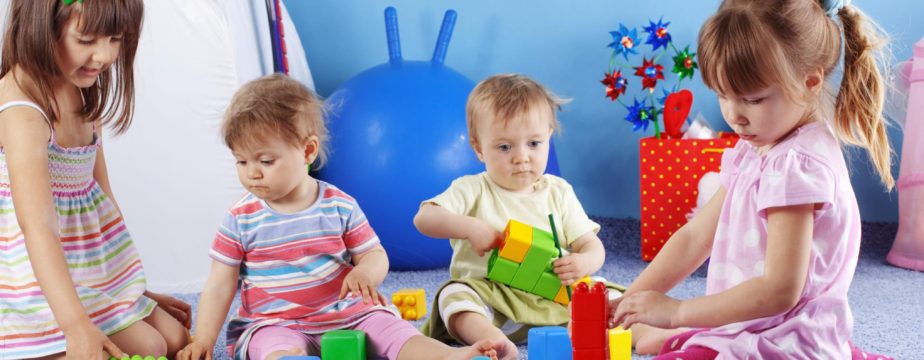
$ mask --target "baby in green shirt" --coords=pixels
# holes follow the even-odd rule
[[[553,213],[564,256],[554,262],[553,269],[566,286],[600,269],[604,262],[604,247],[596,234],[601,227],[588,218],[570,185],[560,177],[545,174],[552,135],[559,127],[556,113],[563,101],[535,81],[521,75],[509,74],[492,76],[478,84],[469,96],[467,104],[467,124],[471,146],[486,168],[484,173],[459,177],[441,194],[422,203],[413,223],[420,232],[433,238],[449,238],[453,251],[450,269],[451,280],[440,289],[435,297],[433,315],[422,330],[425,334],[444,341],[454,340],[468,345],[486,338],[506,344],[498,355],[504,359],[517,359],[516,342],[525,341],[530,326],[565,325],[570,318],[567,307],[542,297],[485,279],[489,252],[500,244],[506,222],[513,219],[551,232],[547,215]]]

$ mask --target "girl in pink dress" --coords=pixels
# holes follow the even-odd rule
[[[657,359],[877,359],[883,356],[864,353],[850,343],[853,323],[847,295],[857,264],[861,235],[861,220],[840,144],[853,144],[866,149],[886,188],[895,185],[890,172],[890,149],[882,114],[884,84],[873,57],[881,42],[860,10],[842,1],[794,0],[774,1],[725,1],[700,31],[698,54],[705,84],[717,93],[724,119],[743,141],[722,156],[721,189],[688,224],[678,231],[622,297],[613,303],[613,323],[634,327],[638,352],[661,351]],[[706,295],[682,301],[664,295],[709,258]],[[838,91],[825,86],[840,60],[842,44],[844,49],[843,77]]]

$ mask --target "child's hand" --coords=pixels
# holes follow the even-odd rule
[[[344,299],[349,293],[356,294],[361,294],[363,298],[363,302],[367,304],[371,302],[376,305],[386,305],[386,300],[383,295],[377,292],[377,284],[372,281],[373,276],[367,274],[365,268],[361,267],[354,267],[344,279],[339,298]]]
[[[553,271],[562,281],[563,285],[568,286],[576,282],[582,278],[588,275],[593,271],[589,268],[593,265],[590,261],[584,261],[585,254],[577,253],[572,253],[554,261],[553,266]]]
[[[610,304],[610,309],[616,309],[610,320],[611,325],[622,325],[622,327],[627,329],[637,323],[641,323],[664,329],[670,329],[679,327],[677,319],[680,305],[680,301],[667,296],[660,292],[648,290],[636,293],[613,300]]]
[[[145,292],[145,296],[157,302],[158,306],[165,310],[168,313],[179,321],[186,329],[190,329],[192,316],[190,305],[180,300],[170,296],[151,292]]]
[[[175,357],[176,360],[198,360],[203,358],[207,360],[211,360],[212,356],[212,351],[214,347],[214,344],[209,344],[205,341],[200,341],[197,339],[178,352]]]
[[[489,251],[498,246],[503,240],[503,233],[495,229],[483,220],[477,219],[475,220],[469,229],[467,239],[475,251],[479,256],[483,256]]]
[[[97,359],[113,356],[120,358],[127,356],[97,327],[91,321],[86,320],[64,330],[66,348],[65,359],[70,360]]]

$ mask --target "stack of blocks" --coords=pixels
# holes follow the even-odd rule
[[[584,360],[605,360],[607,356],[607,323],[608,309],[607,292],[605,284],[601,282],[595,282],[591,288],[585,283],[580,283],[576,286],[572,301],[571,316],[573,358]]]
[[[565,305],[569,303],[568,295],[558,276],[552,270],[552,262],[559,257],[559,251],[551,233],[511,219],[504,230],[504,243],[492,252],[488,265],[488,278],[521,290],[532,293]]]
[[[589,286],[587,282],[579,282],[575,288],[571,310],[572,349],[573,359],[590,360],[631,360],[631,330],[625,330],[619,327],[607,331],[607,321],[609,314],[609,305],[607,289],[603,282],[596,282]]]
[[[392,294],[392,302],[399,310],[403,319],[408,320],[418,320],[426,315],[426,301],[424,289],[418,288],[416,289],[400,289]]]

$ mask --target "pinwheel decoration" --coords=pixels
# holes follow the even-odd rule
[[[668,28],[671,23],[662,17],[656,22],[649,20],[648,26],[642,26],[642,31],[648,35],[644,44],[651,47],[651,53],[641,54],[641,66],[629,66],[630,55],[639,55],[639,41],[637,29],[628,27],[620,23],[617,31],[611,31],[612,41],[606,46],[612,49],[609,66],[601,82],[605,87],[605,97],[623,106],[628,113],[625,120],[633,124],[633,131],[647,131],[650,122],[654,125],[655,137],[662,138],[659,117],[664,119],[664,133],[673,138],[679,138],[683,135],[681,129],[690,111],[692,104],[692,92],[680,89],[682,83],[686,78],[692,80],[698,65],[695,59],[695,51],[691,51],[689,45],[685,46],[682,51],[675,47],[672,35]],[[619,98],[629,93],[630,81],[623,75],[630,73],[640,78],[641,100],[633,98],[631,104],[625,103]],[[665,66],[658,61],[670,51],[674,54],[667,56],[674,61],[670,72],[677,75],[677,80],[671,87],[665,84]],[[660,84],[660,96],[655,99],[655,93]]]
[[[606,87],[606,94],[611,100],[615,100],[621,95],[625,93],[628,82],[622,75],[620,71],[617,70],[610,73],[605,74],[605,78],[601,81]]]

